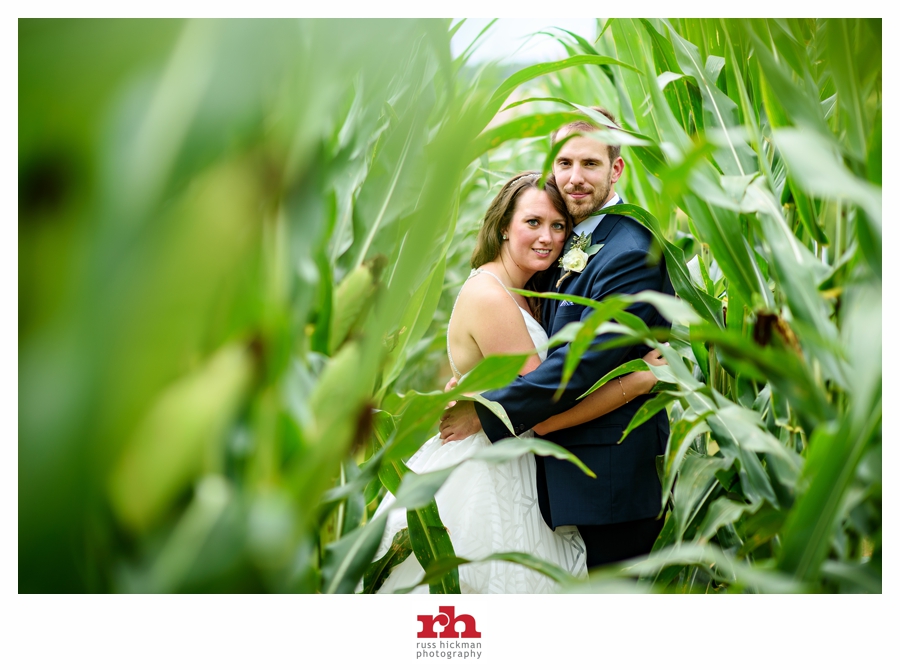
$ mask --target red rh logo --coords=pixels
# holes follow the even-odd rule
[[[455,610],[453,606],[445,607],[438,607],[440,613],[436,616],[418,615],[417,620],[422,623],[422,630],[417,633],[417,638],[480,638],[481,634],[476,628],[476,623],[473,616],[466,614],[455,616]],[[461,636],[456,629],[456,622],[462,622],[464,626]],[[435,623],[440,624],[443,628],[439,636],[434,630]]]

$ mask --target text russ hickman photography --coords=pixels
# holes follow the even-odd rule
[[[443,606],[438,608],[438,615],[418,615],[417,619],[420,624],[420,629],[417,633],[416,650],[416,658],[480,659],[482,654],[482,634],[477,628],[475,618],[468,614],[456,614],[454,606]]]

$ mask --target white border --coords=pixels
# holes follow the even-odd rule
[[[851,666],[893,656],[887,627],[896,591],[895,560],[896,503],[891,488],[886,486],[884,594],[880,596],[771,596],[716,598],[665,596],[504,596],[405,597],[224,595],[218,596],[60,596],[14,595],[18,587],[8,588],[3,610],[12,615],[8,629],[7,667],[79,667],[102,668],[145,667],[302,667],[355,665],[374,668],[447,667],[447,660],[414,661],[416,614],[434,614],[441,603],[475,616],[483,636],[483,659],[462,662],[485,668],[575,666],[610,668],[620,667],[721,665],[732,667]],[[334,16],[335,7],[326,3],[259,3],[28,3],[17,8],[21,16],[279,16],[283,15]],[[552,3],[512,3],[461,2],[444,8],[408,3],[377,4],[382,16],[425,15],[546,15],[566,12]],[[861,15],[883,15],[887,9],[880,3],[801,3],[765,2],[747,6],[707,4],[697,15],[719,15],[730,10],[760,15],[845,14],[849,8]],[[885,109],[895,109],[895,40],[884,41]],[[17,531],[12,520],[6,532],[5,573],[17,582]],[[611,8],[649,16],[672,13],[671,3],[644,2]],[[885,423],[885,479],[892,479],[894,468],[895,423]],[[17,510],[15,467],[10,465],[5,509]],[[17,425],[15,394],[9,391],[4,406],[5,425]],[[886,156],[894,157],[893,114],[884,121]],[[5,287],[17,286],[17,257],[7,258]],[[340,11],[365,16],[373,10],[371,3],[341,4]],[[896,263],[885,263],[886,296],[897,286]],[[16,77],[17,53],[6,54],[7,91]],[[8,287],[3,296],[7,314],[18,313],[17,295]],[[886,418],[897,405],[893,383],[885,384]],[[15,202],[13,178],[5,181],[6,202]],[[884,169],[884,184],[895,184],[891,161]],[[894,205],[886,202],[884,221],[893,222]],[[892,249],[893,227],[887,224],[885,249]],[[17,32],[7,31],[6,45],[17,45]],[[885,19],[884,35],[891,36],[892,20]],[[895,367],[889,355],[884,368]],[[684,7],[692,12],[705,5]]]

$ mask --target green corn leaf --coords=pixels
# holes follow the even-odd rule
[[[716,129],[716,134],[723,142],[722,150],[717,153],[717,159],[724,174],[741,175],[753,172],[754,168],[749,147],[732,131],[738,124],[737,109],[735,103],[716,86],[715,79],[710,77],[703,64],[697,47],[686,40],[676,32],[670,29],[669,33],[673,44],[675,55],[683,72],[694,78],[701,92],[705,117],[705,125],[708,136],[712,134],[712,129]]]
[[[709,427],[723,455],[727,458],[734,459],[740,462],[740,469],[738,473],[742,491],[751,504],[765,500],[772,504],[777,506],[777,497],[771,481],[756,454],[748,449],[739,441],[731,426],[727,422],[712,414],[707,419]]]
[[[807,587],[801,582],[783,573],[750,565],[737,560],[713,545],[682,544],[667,548],[640,561],[624,565],[623,570],[627,575],[652,577],[665,567],[676,565],[696,565],[720,583],[736,585],[737,590],[748,588],[761,593],[803,593]]]
[[[726,459],[699,455],[689,449],[684,455],[678,471],[678,478],[674,485],[673,497],[673,512],[676,519],[676,540],[682,540],[686,531],[705,504],[718,484],[716,472],[727,469],[731,463],[730,459]],[[691,434],[695,431],[691,431],[685,439],[691,439]],[[704,424],[703,429],[709,430]]]
[[[507,111],[518,106],[535,102],[553,102],[563,104],[568,107],[572,106],[570,102],[562,98],[550,97],[531,97],[518,100],[513,102],[504,107],[501,111]]]
[[[546,576],[558,583],[562,587],[573,587],[577,580],[569,573],[556,565],[533,555],[521,552],[500,552],[489,555],[482,559],[472,560],[460,557],[444,558],[434,562],[426,572],[420,583],[432,586],[444,579],[447,574],[460,566],[468,564],[477,564],[492,561],[504,561],[529,568]]]
[[[820,244],[828,245],[829,241],[826,233],[820,224],[816,215],[815,204],[810,196],[806,193],[798,188],[792,181],[790,177],[787,177],[785,185],[785,191],[790,193],[797,209],[797,212],[804,227],[813,239]]]
[[[473,160],[490,150],[495,149],[508,141],[534,137],[549,136],[551,132],[568,123],[583,118],[581,114],[570,112],[556,112],[545,114],[537,114],[520,117],[514,120],[485,131],[475,139],[468,153],[468,157]]]
[[[704,420],[707,413],[682,418],[672,426],[667,444],[665,457],[664,478],[662,482],[662,500],[661,507],[665,507],[677,475],[692,443],[697,437],[705,432],[709,431],[709,427]],[[686,521],[681,527],[682,532],[686,525]]]
[[[876,230],[880,231],[882,218],[882,194],[880,188],[851,173],[843,164],[827,143],[822,142],[821,138],[813,131],[802,128],[781,128],[774,132],[774,141],[786,162],[792,179],[810,194],[829,199],[844,198],[861,207],[876,225]]]
[[[724,526],[736,523],[744,514],[752,514],[760,508],[760,503],[753,505],[748,505],[734,501],[726,497],[718,497],[710,505],[706,515],[697,533],[697,539],[708,541],[712,539],[717,531]]]
[[[586,39],[579,35],[569,30],[554,25],[554,29],[562,32],[572,37],[581,49],[584,52],[588,55],[600,55]]]
[[[730,287],[741,292],[744,300],[751,304],[760,299],[769,307],[774,304],[773,296],[754,257],[752,248],[741,234],[741,226],[739,214],[731,209],[709,204],[710,200],[718,198],[721,192],[712,182],[695,180],[694,187],[698,189],[698,196],[685,196],[687,211],[698,231],[703,242],[709,244],[720,267],[730,283]]]
[[[708,323],[722,324],[721,302],[714,297],[700,290],[693,284],[687,271],[683,252],[665,238],[656,219],[648,212],[642,208],[632,205],[617,205],[608,211],[631,217],[649,229],[658,243],[662,246],[666,261],[666,266],[677,295],[687,301]]]
[[[634,372],[647,370],[652,367],[641,359],[634,359],[626,362],[618,366],[605,375],[599,380],[589,389],[578,398],[580,400],[589,395],[610,381],[618,377]]]
[[[493,444],[490,449],[482,450],[472,457],[473,460],[479,460],[491,463],[498,463],[513,459],[527,453],[550,457],[570,462],[579,468],[583,473],[592,478],[596,478],[596,474],[587,467],[584,463],[568,450],[552,442],[537,438],[506,438]]]
[[[324,593],[353,593],[367,570],[378,548],[387,520],[387,515],[383,514],[326,547],[322,570]]]
[[[469,59],[483,36],[487,34],[491,27],[496,23],[498,19],[491,19],[484,27],[460,55],[457,60],[460,66],[466,63]],[[463,20],[456,26],[457,30],[462,24]]]
[[[474,400],[465,394],[502,387],[514,380],[528,358],[528,354],[517,355],[493,356],[484,359],[463,378],[455,388],[448,392],[434,392],[425,394],[413,392],[408,393],[404,400],[403,414],[397,425],[396,431],[386,449],[385,457],[394,458],[408,456],[422,444],[423,431],[428,429],[433,425],[449,402],[456,400]],[[489,403],[486,399],[481,398],[478,402]]]
[[[843,585],[842,593],[883,593],[882,578],[881,572],[875,566],[867,565],[854,565],[832,560],[826,560],[821,566],[821,574],[828,579],[836,581]]]
[[[447,558],[454,559],[455,555],[449,534],[441,522],[436,504],[432,501],[429,505],[415,510],[409,510],[407,514],[411,543],[419,564],[427,571],[436,561]],[[458,570],[452,569],[441,575],[439,581],[429,584],[429,592],[435,594],[443,594],[460,593]]]
[[[801,578],[812,579],[817,576],[829,549],[836,513],[858,464],[881,420],[880,402],[860,432],[852,431],[849,419],[845,419],[836,426],[822,426],[814,433],[802,476],[808,483],[808,488],[786,518],[782,534],[782,548],[779,558],[779,567]]]
[[[410,545],[420,565],[426,570],[434,561],[447,557],[453,558],[455,555],[452,543],[446,528],[443,524],[434,497],[438,490],[453,472],[454,468],[419,474],[411,472],[404,464],[395,461],[379,473],[390,490],[393,486],[396,491],[396,500],[376,519],[387,518],[387,512],[394,507],[405,507],[407,511],[407,520]],[[459,593],[458,572],[451,571],[443,575],[442,580],[438,583],[431,585],[431,593]],[[375,548],[368,555],[367,565],[372,559],[381,539],[379,534]],[[382,535],[384,525],[380,527]]]
[[[658,413],[663,410],[674,401],[674,397],[670,394],[666,392],[657,393],[655,397],[643,403],[634,415],[620,438],[620,442],[624,440],[633,430],[647,422]]]
[[[581,65],[614,65],[638,71],[633,66],[610,57],[590,55],[581,55],[558,61],[537,64],[523,69],[507,78],[495,91],[492,102],[498,106],[507,98],[510,93],[523,83],[544,75],[564,69]]]
[[[396,534],[387,553],[379,560],[371,564],[364,574],[364,586],[363,593],[376,593],[381,587],[393,568],[407,559],[412,552],[408,529],[404,528]]]
[[[839,104],[844,113],[846,133],[846,139],[850,152],[856,160],[862,161],[867,154],[867,139],[869,134],[865,109],[866,93],[861,87],[868,77],[860,77],[859,62],[854,56],[854,52],[859,51],[859,46],[852,44],[858,31],[854,30],[857,22],[851,19],[832,18],[825,22],[825,48],[837,94]]]

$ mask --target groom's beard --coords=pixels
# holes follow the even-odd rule
[[[572,193],[585,193],[586,191],[582,188],[574,188],[566,192],[566,201],[569,212],[576,224],[579,223],[601,208],[608,199],[611,191],[612,182],[610,173],[605,185],[596,186],[593,192],[593,196],[582,200],[573,200],[568,196]]]

